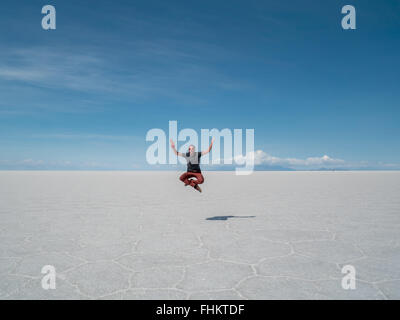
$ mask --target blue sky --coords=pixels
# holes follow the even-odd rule
[[[400,169],[400,94],[399,85],[400,63],[400,1],[186,1],[71,1],[3,0],[0,8],[0,169],[149,169],[145,159],[147,131],[153,128],[168,129],[168,120],[177,120],[179,128],[232,128],[255,128],[255,145],[265,166],[275,163],[287,167],[295,167],[299,160],[305,168],[325,167],[323,155],[338,160],[337,165],[347,168]],[[57,30],[45,31],[41,28],[41,7],[47,4],[53,4],[57,11]],[[352,3],[357,11],[357,30],[341,29],[341,7]],[[309,159],[323,159],[316,163]]]

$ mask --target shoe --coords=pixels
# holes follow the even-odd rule
[[[197,184],[194,188],[201,193],[202,191],[202,190]]]

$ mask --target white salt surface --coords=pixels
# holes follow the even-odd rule
[[[205,181],[202,195],[190,187],[184,187],[177,172],[4,172],[0,173],[0,299],[273,299],[400,299],[400,172],[256,172],[249,176],[237,176],[232,172],[204,172]],[[41,270],[47,264],[56,268],[56,289],[44,290],[41,285],[42,275]],[[342,289],[343,265],[352,265],[356,271],[356,290]]]

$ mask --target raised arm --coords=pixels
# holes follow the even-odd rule
[[[211,150],[213,145],[214,139],[215,138],[213,138],[209,147],[207,150],[201,152],[202,155],[204,155],[208,154]]]
[[[176,150],[174,141],[171,139],[170,138],[171,147],[173,150],[175,154],[175,155],[180,156],[184,156],[184,155]]]

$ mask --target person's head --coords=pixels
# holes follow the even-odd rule
[[[195,151],[195,146],[193,145],[189,145],[188,150],[189,153],[194,153]]]

